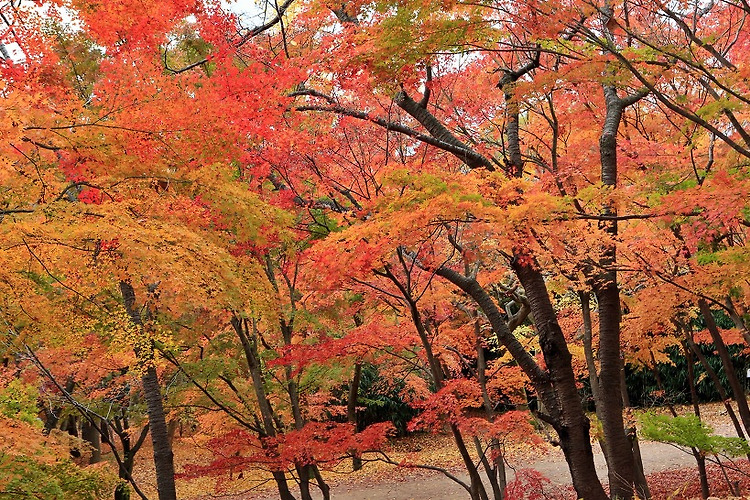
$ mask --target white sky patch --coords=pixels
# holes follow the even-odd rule
[[[261,25],[269,19],[275,16],[274,0],[218,0],[222,9],[236,15],[240,24],[245,28],[251,28]],[[0,8],[10,23],[14,25],[12,13],[14,9],[29,10],[34,11],[43,17],[49,16],[49,9],[55,8],[59,17],[66,28],[76,31],[82,27],[74,11],[63,7],[53,7],[49,4],[37,4],[29,0],[14,0],[12,8],[9,3],[0,1]],[[26,59],[18,43],[14,42],[10,32],[6,30],[6,36],[0,40],[2,47],[0,51],[0,60],[7,54],[14,63],[21,63]],[[206,0],[206,4],[215,4],[216,0]],[[189,18],[188,22],[195,21]]]
[[[274,4],[274,0],[221,0],[220,4],[223,9],[236,15],[241,25],[246,28],[251,28],[255,26],[263,24],[267,20],[275,15]]]

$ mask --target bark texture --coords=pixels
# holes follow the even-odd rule
[[[489,320],[499,344],[506,348],[529,378],[548,413],[544,417],[553,427],[558,435],[560,444],[565,456],[578,497],[594,500],[602,500],[607,498],[595,470],[589,432],[590,423],[583,411],[577,390],[569,352],[566,341],[560,328],[541,273],[527,255],[514,260],[513,267],[525,291],[538,332],[547,370],[542,369],[511,332],[496,304],[489,295],[474,278],[465,276],[449,268],[439,268],[435,273],[450,281],[474,299]]]
[[[156,370],[153,364],[153,348],[145,352],[136,351],[136,356],[145,364],[146,368],[141,380],[147,405],[147,411],[149,418],[149,426],[152,438],[154,462],[156,470],[157,487],[159,500],[176,500],[176,493],[173,457],[165,415],[162,396]],[[136,307],[136,299],[133,287],[129,283],[122,281],[120,287],[125,309],[134,325],[140,328],[144,327],[143,319]]]

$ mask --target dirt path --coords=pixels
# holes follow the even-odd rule
[[[459,485],[440,473],[420,470],[409,470],[401,473],[375,479],[361,478],[355,483],[343,480],[332,486],[331,497],[336,500],[448,500],[468,498],[467,492]],[[679,448],[662,443],[645,441],[640,443],[646,474],[667,470],[695,466],[695,462],[692,455]],[[570,476],[562,453],[557,447],[538,459],[519,464],[512,464],[515,469],[532,468],[540,472],[553,483],[559,485],[570,485]],[[599,446],[594,447],[596,468],[601,480],[606,483],[606,465]],[[723,435],[736,436],[727,421],[713,421],[715,432]],[[275,500],[279,495],[270,493],[250,497],[259,500]],[[468,482],[468,476],[457,469],[451,470],[461,479]],[[509,480],[514,470],[508,469]]]
[[[449,500],[467,498],[467,493],[461,486],[439,473],[424,473],[420,471],[406,476],[369,484],[340,484],[332,488],[332,498],[338,500]],[[695,464],[693,456],[670,445],[652,442],[645,442],[641,444],[645,468],[647,473],[675,468],[688,467]],[[548,454],[543,458],[530,464],[521,464],[519,468],[533,468],[556,484],[565,485],[571,483],[567,467],[561,452],[557,450]],[[600,451],[595,449],[595,460],[600,479],[606,481],[606,467],[603,456]],[[274,500],[275,495],[258,497],[264,500]],[[468,475],[458,474],[461,479],[468,481]],[[508,475],[513,475],[510,469]]]

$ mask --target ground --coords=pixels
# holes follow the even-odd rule
[[[349,463],[342,464],[337,470],[325,474],[332,488],[332,499],[339,500],[444,500],[469,497],[459,485],[440,473],[411,468],[397,467],[380,462],[366,463],[362,471],[353,473]],[[645,471],[651,475],[649,482],[655,490],[655,496],[681,498],[699,494],[694,458],[690,453],[668,444],[642,441],[641,447]],[[571,498],[570,480],[567,466],[559,448],[544,443],[539,446],[519,446],[508,450],[508,473],[511,478],[518,470],[533,469],[551,481],[544,488],[549,499],[556,496]],[[246,472],[240,477],[224,478],[221,492],[215,490],[216,480],[210,477],[188,482],[182,480],[178,485],[179,497],[193,500],[219,497],[228,500],[250,499],[263,500],[274,500],[278,498],[271,483],[260,483],[258,476]],[[446,467],[464,480],[467,474],[461,474],[460,463],[449,436],[423,434],[396,441],[389,452],[390,458]],[[736,435],[721,404],[710,404],[701,408],[704,418],[719,434]],[[177,464],[203,456],[208,457],[207,451],[198,449],[188,440],[182,440],[175,450]],[[147,455],[151,450],[143,449],[136,477],[146,490],[153,490],[153,470],[148,467]],[[606,467],[598,445],[594,445],[596,465],[601,478],[606,481]],[[717,469],[714,473],[715,494],[726,494],[726,482]],[[750,493],[750,484],[746,477],[738,478],[744,486],[744,493]],[[682,412],[691,411],[685,407]]]

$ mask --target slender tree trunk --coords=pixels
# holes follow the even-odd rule
[[[317,467],[313,469],[313,473],[323,496],[323,500],[330,500],[330,487],[324,480]]]
[[[472,500],[489,500],[480,476],[469,453],[462,435],[458,426],[452,423],[450,426],[454,441],[470,478],[470,487]],[[438,391],[444,386],[444,375],[441,367],[433,352],[429,337],[416,305],[410,297],[408,297],[411,312],[428,361],[435,384]]]
[[[132,474],[134,463],[134,458],[135,454],[131,445],[130,435],[128,432],[127,420],[123,419],[124,425],[119,418],[115,418],[114,423],[114,427],[117,432],[122,448],[122,453],[123,461],[122,466],[118,472],[118,477],[123,480],[127,480],[128,476]],[[115,500],[130,500],[130,490],[127,484],[123,481],[115,488]]]
[[[386,266],[384,271],[376,271],[377,274],[390,280],[399,290],[407,304],[411,318],[421,342],[430,372],[433,380],[437,392],[444,387],[444,374],[441,366],[433,351],[427,324],[423,320],[416,301],[412,296],[410,289],[406,286],[391,272],[390,268]],[[456,445],[470,479],[470,493],[472,500],[489,500],[484,485],[471,457],[459,428],[456,424],[451,423],[450,428]],[[404,255],[402,250],[398,248],[397,252],[401,262],[405,267]]]
[[[744,323],[743,317],[743,313],[738,311],[730,296],[726,296],[725,305],[727,309],[728,313],[736,328],[740,330],[741,334],[742,334],[746,344],[750,346],[750,332],[748,329],[748,325]]]
[[[635,426],[627,428],[627,435],[631,443],[634,462],[635,482],[636,493],[642,499],[647,500],[651,498],[651,494],[645,474],[641,452]],[[622,362],[621,369],[621,384],[623,405],[626,409],[630,409],[631,405],[626,382],[625,366]]]
[[[50,431],[58,426],[61,413],[63,409],[63,405],[58,405],[49,410],[45,406],[44,410],[45,417],[43,434],[48,435]],[[75,387],[75,382],[73,378],[69,376],[64,388],[68,394],[72,394]]]
[[[695,447],[691,447],[691,451],[697,463],[702,490],[703,498],[707,498],[709,494],[708,480],[705,462],[705,458],[701,452]],[[694,373],[691,367],[692,363],[692,357],[688,357],[688,381],[690,388],[695,413],[700,419],[700,413],[694,381]],[[655,358],[651,352],[652,364],[651,369],[657,382],[657,387],[664,393],[664,385],[661,378]],[[678,414],[673,405],[668,402],[667,406],[672,416],[677,418]],[[686,343],[683,343],[683,350],[689,355],[690,351]]]
[[[171,447],[162,398],[156,369],[153,364],[154,354],[150,346],[147,352],[136,351],[136,356],[146,365],[146,369],[141,379],[148,410],[149,424],[153,446],[153,454],[156,471],[157,487],[159,500],[177,500],[174,474],[173,453]],[[134,289],[129,283],[121,281],[120,286],[125,308],[133,323],[140,328],[144,327],[140,313],[136,308],[136,299]]]
[[[456,424],[451,423],[450,428],[456,445],[464,463],[465,467],[469,473],[470,481],[471,496],[472,500],[489,500],[488,496],[477,470],[469,453],[460,430]]]
[[[312,496],[310,492],[310,472],[309,467],[299,464],[295,466],[298,476],[300,495],[302,500],[312,500]]]
[[[699,401],[695,384],[694,361],[691,350],[683,343],[683,350],[687,364],[688,384],[690,389],[691,399],[695,416],[701,419]],[[692,452],[697,464],[701,486],[701,495],[704,500],[710,496],[710,491],[704,455],[694,448],[692,448]]]
[[[316,464],[296,463],[295,466],[298,472],[300,484],[300,492],[302,500],[312,500],[310,489],[310,478],[315,477],[319,487],[324,493],[330,489],[324,481],[320,473]],[[287,365],[285,368],[285,375],[287,383],[287,392],[289,396],[295,425],[295,429],[300,430],[304,427],[305,421],[302,415],[299,393],[299,387],[297,382],[294,377],[292,367]],[[292,345],[293,325],[293,317],[288,321],[280,319],[280,327],[285,346],[288,347]],[[294,290],[290,290],[290,295],[294,295]]]
[[[503,500],[504,496],[504,491],[507,485],[505,467],[501,447],[499,441],[495,438],[490,439],[489,446],[490,455],[492,460],[488,459],[478,438],[475,438],[475,444],[478,454],[481,458],[486,474],[491,486],[495,500]],[[475,348],[477,355],[477,377],[481,390],[486,416],[489,421],[493,421],[495,417],[494,409],[488,393],[486,379],[486,369],[487,363],[484,354],[484,348],[479,324],[475,313],[471,316],[474,317]]]
[[[589,374],[589,381],[593,399],[596,404],[599,400],[599,391],[600,389],[599,376],[593,349],[593,333],[590,304],[590,293],[581,291],[579,297],[581,304],[581,309],[583,321],[583,339],[584,353]]]
[[[110,425],[108,421],[104,419],[101,419],[99,425],[101,432],[100,436],[100,440],[102,444],[109,444],[111,439],[110,429]]]
[[[170,445],[173,446],[174,444],[175,437],[177,433],[178,428],[180,428],[180,424],[177,419],[173,419],[168,422],[168,432]]]
[[[256,327],[254,323],[245,318],[241,318],[235,315],[231,318],[231,323],[241,343],[251,377],[263,424],[263,429],[267,437],[276,437],[276,430],[273,415],[273,410],[266,394],[262,371],[257,350],[257,342],[255,332]],[[281,500],[296,500],[290,491],[285,472],[281,470],[272,470],[272,476],[276,484]]]
[[[698,304],[714,344],[716,350],[720,358],[737,406],[746,435],[750,435],[750,411],[742,384],[739,380],[728,350],[722,338],[714,319],[708,304],[704,299],[699,299]]]
[[[695,345],[690,333],[686,328],[685,333],[685,342],[699,361],[713,383],[715,388],[719,394],[727,412],[739,437],[745,440],[745,434],[742,426],[732,406],[729,401],[729,398],[718,376],[696,344]]]
[[[349,390],[349,394],[347,404],[347,420],[353,427],[355,432],[359,431],[356,411],[362,368],[362,364],[357,362],[354,367],[354,371],[351,384]],[[360,455],[355,451],[352,458],[352,466],[354,471],[359,471],[362,467],[362,460]]]

